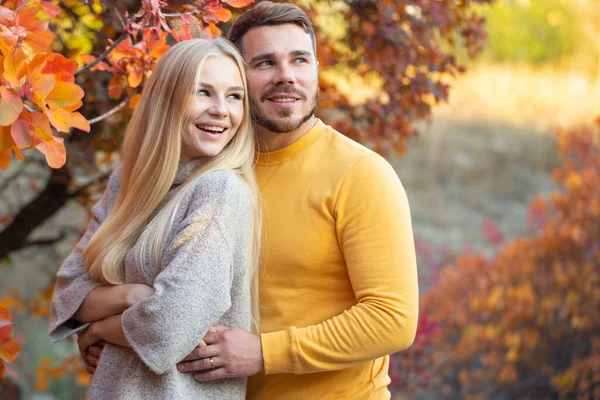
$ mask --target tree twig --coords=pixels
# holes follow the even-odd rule
[[[201,13],[197,10],[193,10],[193,11],[186,12],[180,13],[182,12],[170,13],[163,13],[163,16],[166,17],[180,17],[183,15],[192,15]]]
[[[44,238],[36,240],[28,241],[22,244],[21,248],[19,249],[24,249],[29,247],[40,246],[46,246],[54,244],[63,240],[66,238],[66,231],[61,231],[59,235],[51,238]]]
[[[105,60],[109,53],[113,50],[123,41],[129,36],[128,33],[123,33],[117,40],[100,55],[92,62],[84,66],[75,72],[74,75],[76,76],[85,71],[90,69],[102,61]]]
[[[105,181],[110,177],[110,173],[108,173],[100,176],[99,178],[92,181],[80,187],[70,194],[70,197],[74,198],[79,196],[86,190],[90,187]]]
[[[103,114],[88,121],[90,125],[94,124],[103,120],[114,114],[123,108],[129,101],[136,92],[132,92],[132,94],[131,94],[115,107]]]

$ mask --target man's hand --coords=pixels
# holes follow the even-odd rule
[[[264,369],[263,362],[261,341],[260,337],[241,329],[218,326],[210,330],[205,336],[202,343],[198,346],[184,359],[178,365],[178,371],[183,372],[192,372],[196,381],[208,381],[231,377],[243,377],[253,375]],[[212,366],[210,361],[212,358]]]
[[[91,374],[94,374],[106,341],[99,341],[93,342],[94,338],[89,326],[85,331],[78,333],[78,341],[77,341],[81,357],[85,363],[87,372]]]

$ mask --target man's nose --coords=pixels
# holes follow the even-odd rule
[[[296,78],[291,67],[288,65],[284,65],[282,64],[277,67],[277,72],[273,78],[273,84],[296,84]]]

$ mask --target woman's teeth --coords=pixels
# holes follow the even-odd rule
[[[212,126],[202,125],[196,125],[199,129],[203,130],[217,133],[221,133],[224,132],[225,128]]]

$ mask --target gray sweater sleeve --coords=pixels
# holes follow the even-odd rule
[[[232,240],[238,240],[251,232],[241,232],[239,218],[247,218],[249,214],[250,193],[245,183],[231,171],[214,171],[203,176],[194,184],[192,200],[188,208],[189,214],[177,228],[174,239],[167,244],[161,272],[156,276],[153,286],[156,294],[135,304],[123,313],[122,322],[123,330],[132,348],[149,368],[160,375],[173,367],[193,350],[200,342],[207,331],[231,307],[232,257]]]
[[[119,190],[120,172],[120,167],[111,176],[103,196],[92,210],[92,218],[89,223],[87,230],[74,249],[65,260],[58,271],[53,295],[49,320],[48,337],[51,342],[56,342],[64,339],[72,334],[88,328],[89,323],[83,324],[72,318],[89,294],[101,284],[92,280],[88,275],[83,256],[83,252],[89,241],[106,217],[110,208],[116,199]]]

